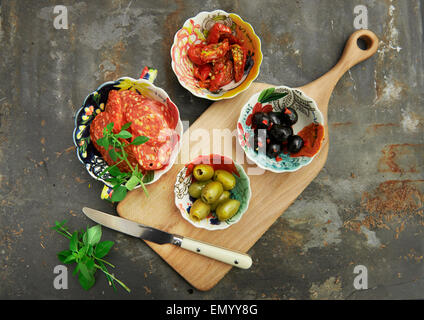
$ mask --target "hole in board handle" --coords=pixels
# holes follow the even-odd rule
[[[372,44],[372,40],[369,36],[365,35],[361,35],[357,40],[357,45],[360,49],[365,51],[371,48]]]

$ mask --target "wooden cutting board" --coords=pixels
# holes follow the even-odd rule
[[[147,186],[150,196],[147,198],[141,189],[133,190],[117,207],[118,214],[124,218],[158,228],[166,231],[246,253],[274,222],[292,203],[319,173],[326,161],[329,148],[329,141],[327,121],[327,107],[332,92],[338,80],[351,67],[373,55],[378,48],[378,40],[374,33],[366,30],[361,30],[352,34],[338,63],[327,73],[318,79],[302,87],[298,88],[315,100],[324,117],[326,133],[321,150],[310,164],[295,172],[278,174],[267,171],[260,175],[249,175],[252,192],[252,197],[247,211],[239,222],[224,230],[212,231],[196,228],[182,218],[174,202],[174,186],[177,174],[187,161],[201,154],[218,153],[228,155],[228,151],[213,149],[218,145],[225,145],[213,140],[213,129],[228,129],[236,134],[236,125],[241,109],[252,95],[273,85],[262,83],[253,83],[249,89],[234,98],[213,103],[190,127],[183,135],[181,154],[172,168],[157,183]],[[199,290],[208,290],[215,286],[232,267],[226,264],[190,252],[170,244],[160,245],[146,241],[147,244],[192,285]],[[191,135],[196,129],[207,130],[211,139],[208,149],[200,137]],[[368,49],[362,51],[357,44],[358,37],[365,43]],[[232,143],[233,160],[235,158],[237,139],[234,135]],[[244,159],[244,167],[247,173],[249,168],[256,168]]]

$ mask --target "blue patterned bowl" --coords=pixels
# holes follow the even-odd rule
[[[243,214],[247,211],[251,196],[250,181],[242,166],[231,161],[234,164],[239,176],[234,175],[236,179],[236,184],[235,188],[231,190],[231,198],[240,201],[240,207],[237,213],[229,219],[225,221],[219,221],[213,212],[206,218],[200,221],[193,221],[190,217],[190,209],[196,199],[193,199],[189,194],[188,189],[193,180],[193,176],[187,172],[190,169],[186,166],[178,173],[174,189],[175,199],[175,203],[183,218],[196,227],[211,230],[220,230],[225,229],[238,222],[242,218]]]
[[[272,107],[272,111],[282,111],[284,107],[290,107],[296,110],[298,117],[297,123],[292,127],[295,135],[305,127],[312,123],[324,125],[324,119],[314,100],[306,95],[298,89],[294,89],[284,86],[277,86],[274,91],[270,87],[252,96],[242,109],[237,124],[238,136],[238,140],[247,157],[261,168],[277,173],[288,172],[293,172],[309,164],[318,153],[320,149],[311,157],[304,156],[291,158],[289,154],[281,153],[278,160],[268,157],[264,152],[255,152],[251,142],[254,132],[249,122],[254,108],[268,108]],[[279,93],[286,94],[284,97],[273,100],[267,100],[262,98],[267,94],[267,90],[273,91],[274,95],[278,96]]]
[[[128,77],[123,77],[117,80],[104,83],[86,97],[82,106],[76,113],[75,118],[75,128],[73,134],[73,140],[77,150],[77,157],[83,164],[88,172],[93,178],[102,182],[105,184],[101,197],[104,199],[110,198],[112,191],[112,185],[106,181],[112,177],[108,174],[104,174],[101,178],[100,174],[109,166],[94,146],[90,139],[90,126],[94,118],[99,114],[104,111],[110,90],[132,90],[158,101],[167,106],[178,121],[175,130],[178,140],[172,151],[168,165],[161,169],[145,173],[144,184],[150,184],[155,182],[172,167],[176,159],[181,146],[181,140],[183,128],[178,109],[164,90],[153,85],[157,72],[155,69],[150,69],[146,67],[139,79],[135,79]]]

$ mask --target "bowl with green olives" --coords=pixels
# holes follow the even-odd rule
[[[316,155],[320,151],[324,137],[324,119],[314,100],[299,90],[283,86],[266,88],[251,97],[242,109],[237,124],[238,140],[245,153],[246,157],[263,169],[278,173],[295,171],[309,164]]]
[[[251,196],[250,181],[242,166],[236,163],[230,158],[221,155],[211,154],[213,155],[200,156],[184,166],[182,170],[178,173],[174,189],[175,199],[175,203],[183,218],[196,227],[211,230],[221,230],[229,227],[239,221],[247,210]]]

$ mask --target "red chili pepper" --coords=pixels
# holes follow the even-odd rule
[[[220,38],[224,36],[229,37],[232,35],[232,29],[227,26],[221,23],[215,23],[209,31],[207,41],[208,44],[214,44],[219,42]]]
[[[203,44],[196,44],[198,45],[193,45],[189,48],[187,53],[189,57],[192,62],[198,65],[200,65],[204,64],[202,60],[201,59],[201,53],[202,49],[206,46]]]
[[[202,48],[200,55],[200,58],[202,62],[202,64],[214,62],[225,56],[229,50],[229,43],[227,39],[226,39],[222,42],[208,45]]]
[[[292,113],[287,107],[284,112],[286,114],[291,114]]]
[[[239,45],[234,43],[231,47],[231,51],[234,63],[235,82],[239,82],[242,79],[244,72],[246,62],[247,54],[247,50]]]

